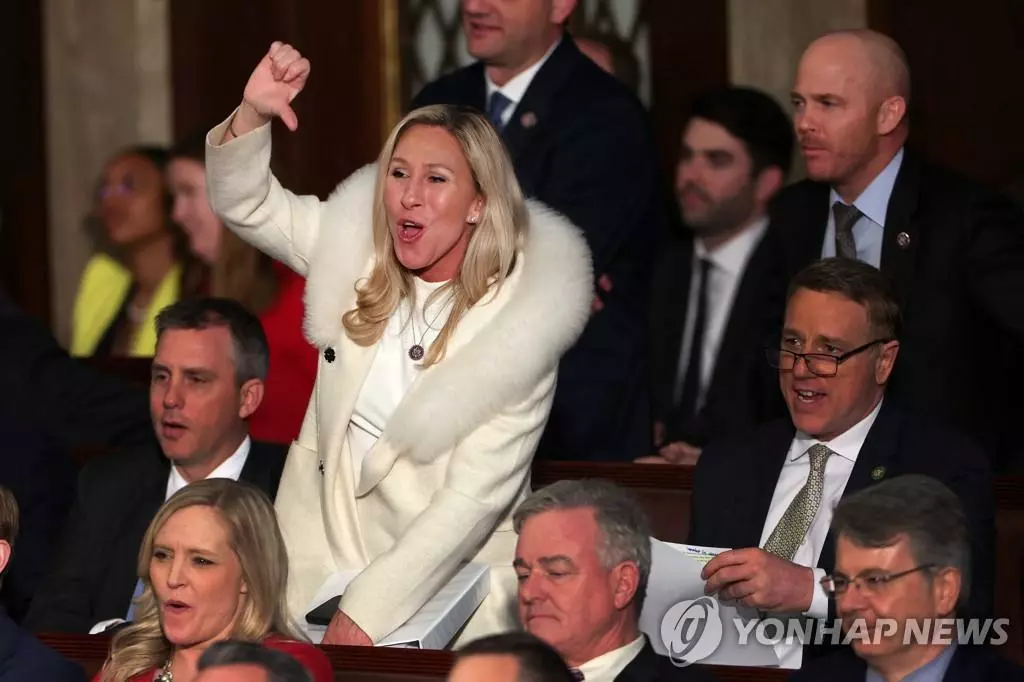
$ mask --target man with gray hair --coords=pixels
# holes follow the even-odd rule
[[[193,682],[313,682],[313,676],[299,661],[283,651],[265,647],[258,643],[232,640],[215,643],[203,653],[198,662],[198,675]]]
[[[860,491],[840,501],[833,516],[831,531],[836,537],[836,569],[821,582],[834,601],[850,646],[805,665],[793,680],[815,680],[885,682],[908,679],[920,682],[1007,680],[1024,680],[1024,671],[998,657],[971,638],[961,641],[960,633],[971,633],[970,623],[954,622],[957,608],[967,602],[970,569],[970,551],[967,525],[961,502],[951,490],[934,478],[916,474],[896,477]],[[977,624],[978,640],[1000,637],[999,633],[983,622]]]
[[[651,566],[650,521],[636,500],[622,488],[602,480],[562,480],[537,491],[524,500],[514,514],[514,527],[519,536],[514,563],[519,582],[518,605],[521,623],[525,629],[555,648],[574,672],[576,679],[591,682],[635,682],[704,679],[704,673],[691,668],[676,668],[667,658],[658,656],[639,629],[638,623]]]
[[[162,310],[157,318],[157,347],[151,370],[150,411],[159,446],[116,453],[92,459],[80,474],[77,497],[61,547],[51,573],[31,604],[25,625],[34,631],[94,633],[133,619],[133,597],[142,592],[136,571],[138,550],[149,523],[164,501],[191,482],[208,478],[227,478],[249,482],[275,498],[286,455],[286,447],[250,440],[247,419],[261,405],[269,355],[266,338],[259,320],[236,301],[220,298],[199,298],[180,301]]]

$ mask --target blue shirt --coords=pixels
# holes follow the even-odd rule
[[[902,147],[885,168],[872,181],[852,204],[864,215],[853,225],[853,233],[858,259],[879,268],[881,263],[881,257],[884,229],[889,202],[903,159],[904,153]],[[831,207],[837,201],[846,203],[833,188],[830,193],[828,220],[821,254],[823,258],[834,257],[836,253],[835,246],[835,226],[834,217]]]
[[[957,647],[956,642],[945,648],[938,656],[900,680],[900,682],[942,682]],[[872,668],[868,667],[864,682],[885,682],[884,677]]]

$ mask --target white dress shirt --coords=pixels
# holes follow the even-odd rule
[[[206,478],[210,479],[223,478],[238,480],[247,460],[251,447],[251,438],[247,435],[233,454],[213,470]],[[176,466],[172,464],[167,483],[165,501],[177,492],[188,485],[188,481],[183,478]]]
[[[691,278],[686,317],[673,397],[675,404],[680,400],[692,347],[698,299],[702,260],[706,258],[711,262],[707,285],[708,304],[704,330],[697,409],[702,406],[714,371],[717,357],[739,285],[751,256],[766,232],[770,220],[763,215],[728,241],[711,252],[706,249],[701,239],[695,237],[691,269]]]
[[[643,649],[645,642],[644,636],[641,634],[637,639],[624,646],[605,653],[581,665],[578,669],[584,676],[584,682],[613,682],[622,671]]]
[[[813,445],[823,443],[835,453],[826,460],[823,493],[819,508],[804,539],[793,559],[794,564],[815,568],[828,534],[834,508],[842,496],[862,446],[880,410],[882,401],[877,406],[863,419],[845,432],[825,443],[799,431],[795,435],[778,479],[763,529],[759,546],[763,547],[788,507],[806,482],[810,472],[810,461],[807,452]],[[812,618],[825,618],[828,614],[828,597],[819,583],[825,575],[824,569],[814,568],[812,603],[806,615]],[[775,646],[781,667],[794,669],[800,667],[802,659],[802,646],[798,643],[781,642]]]
[[[853,236],[859,260],[880,268],[885,224],[889,202],[902,162],[904,153],[902,147],[885,168],[872,181],[852,204],[863,214],[853,226]],[[846,203],[833,188],[830,193],[828,218],[822,251],[822,258],[834,257],[836,253],[835,242],[835,222],[832,207],[836,201]]]
[[[358,481],[363,460],[379,439],[391,415],[422,372],[422,360],[414,361],[409,355],[409,349],[417,343],[427,351],[445,324],[450,306],[450,297],[443,294],[423,310],[428,297],[446,282],[430,283],[415,277],[416,305],[410,318],[411,307],[405,302],[391,315],[366,378],[356,400],[347,435],[352,460],[353,480]]]
[[[564,38],[561,38],[554,43],[540,60],[512,78],[502,86],[497,86],[485,73],[486,93],[485,112],[489,105],[491,96],[495,91],[499,91],[512,102],[501,115],[502,126],[507,125],[525,94],[530,84],[537,73]]]

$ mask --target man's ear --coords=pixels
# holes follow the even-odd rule
[[[265,387],[262,380],[255,378],[247,381],[240,387],[240,400],[239,415],[241,419],[246,419],[254,413],[261,403],[264,395]]]
[[[767,204],[784,185],[784,176],[782,170],[777,166],[768,166],[761,171],[755,181],[755,194],[758,201],[763,204]]]
[[[0,539],[0,575],[5,570],[10,560],[12,552],[12,546],[8,541]]]
[[[578,0],[553,0],[550,18],[550,22],[554,24],[563,25],[567,21],[578,4]]]
[[[610,578],[613,582],[613,597],[615,607],[620,610],[626,608],[634,599],[638,591],[640,578],[639,568],[635,562],[629,561],[623,561],[612,569]]]
[[[951,614],[955,612],[962,585],[962,576],[960,571],[951,567],[947,567],[935,574],[932,583],[933,595],[939,615]]]
[[[878,109],[876,127],[879,135],[887,135],[897,128],[904,119],[907,112],[906,100],[902,97],[898,96],[893,96],[884,99]]]
[[[900,346],[899,341],[893,340],[882,345],[882,349],[876,362],[875,371],[875,380],[878,385],[883,385],[888,381],[896,361]]]

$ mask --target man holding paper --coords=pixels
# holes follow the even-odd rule
[[[871,266],[851,259],[835,258],[814,262],[796,276],[790,286],[780,345],[767,350],[767,362],[779,371],[780,385],[791,419],[768,423],[745,435],[708,446],[695,470],[690,544],[738,548],[718,555],[704,567],[705,592],[771,614],[825,618],[833,612],[820,581],[834,566],[834,542],[827,537],[833,509],[840,498],[885,478],[906,473],[925,473],[947,484],[962,500],[969,522],[974,573],[971,612],[985,614],[990,610],[993,568],[994,511],[988,458],[967,437],[909,417],[883,396],[899,350],[900,309],[883,274]],[[782,667],[799,668],[803,657],[801,646],[783,643],[776,646]]]
[[[682,680],[690,682],[713,679],[700,669],[676,667],[667,657],[658,655],[638,625],[652,563],[652,550],[648,520],[643,509],[626,491],[604,480],[559,481],[531,494],[514,512],[514,527],[519,535],[514,566],[518,577],[519,615],[523,628],[553,646],[572,669],[576,679],[591,682],[663,682]]]

